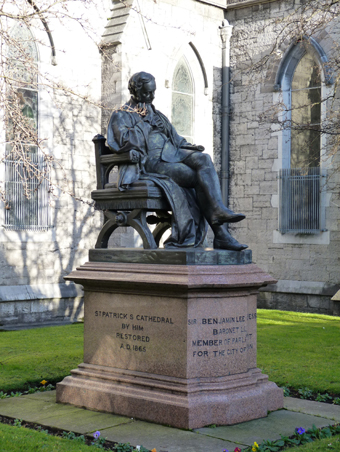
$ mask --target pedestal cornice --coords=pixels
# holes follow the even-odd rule
[[[88,262],[78,268],[65,278],[66,279],[82,285],[89,290],[93,288],[107,290],[125,289],[131,291],[156,291],[165,289],[169,291],[194,291],[211,290],[216,291],[245,288],[251,288],[256,289],[277,282],[274,278],[262,270],[254,264],[217,266],[211,265],[202,266],[198,265],[167,265],[112,263]]]

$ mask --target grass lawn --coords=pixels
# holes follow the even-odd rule
[[[340,318],[322,315],[270,310],[258,310],[258,366],[268,375],[270,379],[280,385],[289,385],[296,389],[307,387],[316,392],[329,392],[340,394]],[[65,326],[52,327],[18,331],[0,332],[0,391],[11,391],[27,388],[27,385],[36,386],[44,379],[52,383],[59,381],[83,360],[83,323]]]
[[[3,424],[0,423],[0,452],[24,452],[22,451],[29,452],[33,451],[36,452],[62,452],[66,451],[71,452],[88,452],[96,450],[94,447],[88,446],[77,441],[60,438],[30,429],[21,427],[21,428]]]
[[[296,389],[307,387],[316,392],[329,392],[340,394],[340,318],[330,316],[281,311],[265,310],[258,310],[258,367],[268,374],[270,379],[281,386],[289,385]]]
[[[289,452],[293,451],[294,452],[327,452],[325,451],[334,452],[340,452],[340,435],[336,435],[331,438],[327,438],[309,443],[302,446],[298,446],[293,448],[285,449]]]
[[[0,452],[20,452],[24,451],[29,452],[53,452],[88,452],[98,450],[93,447],[84,444],[77,441],[65,439],[49,435],[43,432],[39,432],[27,428],[10,426],[0,423]],[[327,451],[340,452],[340,434],[332,437],[312,442],[305,445],[286,449],[287,451],[306,452],[323,452]]]
[[[83,361],[83,324],[75,324],[64,326],[41,328],[17,331],[4,331],[0,332],[0,391],[9,391],[23,389],[27,389],[27,385],[36,386],[40,386],[40,382],[44,379],[51,383],[54,383],[63,379],[66,375],[70,374],[70,370],[74,368]]]

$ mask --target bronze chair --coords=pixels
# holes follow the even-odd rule
[[[106,139],[101,135],[96,135],[93,139],[95,150],[97,185],[97,190],[92,191],[91,196],[95,203],[95,209],[103,211],[104,215],[104,223],[97,240],[95,248],[107,248],[110,236],[118,227],[130,226],[138,232],[142,239],[144,249],[154,249],[158,248],[160,240],[165,231],[171,227],[171,208],[162,190],[150,180],[139,180],[133,183],[124,191],[119,190],[116,183],[109,183],[109,176],[112,169],[123,164],[135,165],[139,163],[133,157],[131,151],[122,153],[113,153],[105,143]],[[157,224],[152,233],[148,224]],[[157,215],[146,215],[152,211]]]

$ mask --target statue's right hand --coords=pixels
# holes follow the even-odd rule
[[[136,150],[131,150],[130,153],[132,163],[133,162],[137,162],[135,163],[139,162],[140,158],[140,153]]]

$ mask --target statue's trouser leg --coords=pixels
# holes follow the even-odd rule
[[[223,205],[218,177],[212,162],[209,156],[195,152],[186,158],[184,162],[172,163],[159,161],[154,165],[149,161],[146,166],[147,171],[167,175],[181,187],[191,188],[195,188],[200,208],[201,211],[212,228],[215,236],[214,244],[214,248],[219,249],[235,250],[239,251],[248,247],[245,245],[241,244],[229,234],[226,225],[216,224],[214,216],[217,209],[221,208],[226,211],[228,219],[223,221],[233,222],[232,215],[238,215],[228,209]],[[237,222],[245,217],[241,214]]]
[[[234,238],[231,235],[228,231],[226,224],[221,225],[217,225],[212,223],[212,217],[213,213],[211,207],[209,205],[209,201],[201,187],[197,187],[196,192],[199,205],[201,209],[204,213],[205,217],[212,229],[214,234],[214,249],[221,249],[241,251],[249,246],[240,243]]]
[[[208,209],[209,211],[210,223],[213,225],[219,225],[228,222],[237,222],[242,220],[246,217],[242,214],[236,214],[231,210],[224,206],[218,177],[212,161],[209,155],[196,152],[185,159],[185,164],[197,171],[196,172],[197,183],[195,188],[197,188],[204,193],[207,203],[206,205],[201,205],[203,212]]]
[[[181,187],[190,188],[195,188],[197,193],[203,193],[205,202],[200,203],[201,210],[211,225],[220,225],[227,222],[238,222],[246,217],[242,214],[236,214],[231,210],[224,206],[218,177],[212,161],[208,154],[202,154],[198,152],[190,152],[183,162],[179,162],[173,163],[161,161],[155,161],[152,159],[146,162],[146,171],[167,175]]]

